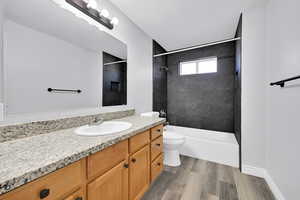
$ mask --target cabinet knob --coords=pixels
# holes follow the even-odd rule
[[[162,165],[160,164],[162,163],[157,163],[158,166]]]
[[[161,132],[161,129],[157,129],[157,132]]]
[[[133,157],[131,161],[134,163],[136,162],[136,159],[134,158]]]
[[[83,200],[83,198],[82,197],[78,197],[74,200]]]
[[[157,143],[156,146],[161,146],[161,144]]]
[[[126,162],[124,165],[124,168],[129,168],[129,166]]]
[[[48,197],[50,193],[50,189],[44,189],[42,190],[41,190],[39,195],[41,200],[42,199],[43,199],[47,197],[47,195]]]

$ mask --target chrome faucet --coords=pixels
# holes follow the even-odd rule
[[[91,123],[90,121],[89,126],[96,126],[100,125],[104,122],[104,118],[100,118],[96,117],[95,118]]]

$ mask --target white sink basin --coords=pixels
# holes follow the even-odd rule
[[[88,125],[80,127],[74,130],[77,135],[86,136],[99,136],[110,135],[118,133],[126,130],[130,128],[131,128],[132,124],[127,122],[117,121],[106,121],[99,125],[93,126]]]

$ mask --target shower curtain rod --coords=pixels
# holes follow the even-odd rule
[[[195,49],[211,46],[213,45],[225,43],[239,40],[242,38],[238,37],[237,38],[233,38],[219,41],[208,43],[207,43],[200,45],[184,48],[176,50],[171,51],[164,53],[154,55],[153,57],[157,57],[167,55],[181,52]]]
[[[123,61],[118,61],[114,62],[104,63],[104,66],[109,65],[121,63],[125,63],[128,61],[126,60],[121,60]]]

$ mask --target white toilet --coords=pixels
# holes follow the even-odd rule
[[[173,167],[180,166],[181,164],[179,153],[179,148],[184,144],[185,140],[184,136],[182,136],[171,131],[165,131],[163,135],[164,151],[164,165]]]

